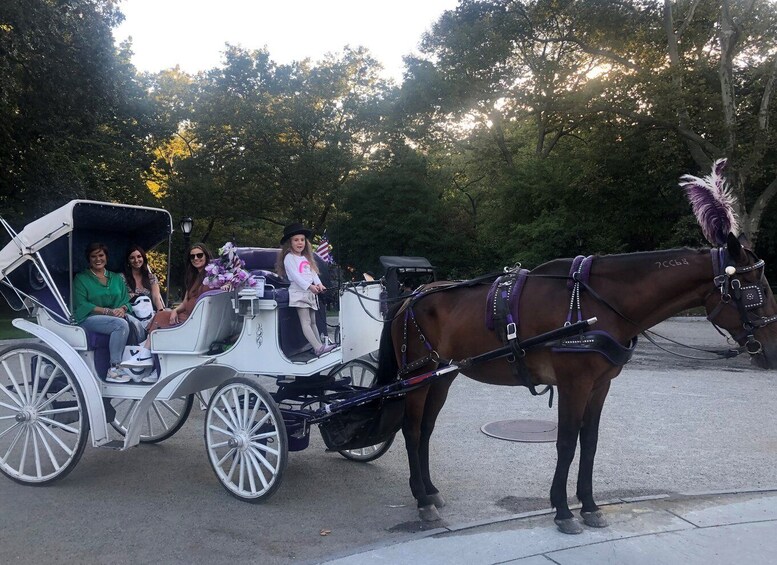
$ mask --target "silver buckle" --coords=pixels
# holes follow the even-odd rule
[[[507,336],[508,340],[512,340],[517,338],[517,328],[515,323],[508,323],[506,327]]]

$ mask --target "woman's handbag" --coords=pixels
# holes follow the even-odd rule
[[[151,300],[148,296],[140,295],[135,297],[131,303],[132,307],[132,314],[141,324],[144,329],[146,329],[154,314],[154,308]]]

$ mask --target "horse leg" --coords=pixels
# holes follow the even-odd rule
[[[429,453],[430,439],[434,429],[437,417],[445,403],[453,377],[442,382],[432,384],[426,399],[421,427],[419,451],[421,470],[427,501],[431,503],[438,509],[444,507],[446,502],[432,482],[430,475]]]
[[[412,495],[416,499],[420,518],[425,521],[435,521],[441,519],[434,503],[427,495],[422,467],[421,444],[422,434],[421,430],[429,387],[424,387],[416,391],[409,393],[405,401],[405,413],[402,430],[406,445],[410,474],[409,483]]]
[[[576,495],[582,504],[581,515],[585,524],[592,527],[608,527],[608,522],[593,499],[592,479],[594,460],[596,453],[601,412],[612,381],[607,379],[594,389],[585,411],[580,432],[580,461]]]
[[[566,489],[569,469],[574,458],[578,437],[586,404],[590,394],[591,384],[579,381],[566,386],[559,386],[557,451],[557,463],[550,493],[551,506],[556,509],[555,522],[561,532],[569,534],[575,534],[582,533],[582,527],[569,509]]]

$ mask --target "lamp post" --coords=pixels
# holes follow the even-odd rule
[[[179,226],[184,238],[184,253],[187,254],[189,249],[191,233],[193,228],[193,221],[191,217],[186,216],[179,221]],[[181,285],[181,296],[183,296],[187,290],[183,288],[185,285],[185,274],[186,270],[185,267],[182,271],[184,278]],[[184,256],[184,266],[187,265],[187,261],[189,260],[188,256]]]
[[[191,234],[193,226],[193,222],[192,218],[187,216],[180,220],[179,226],[184,237],[184,246],[188,249]]]

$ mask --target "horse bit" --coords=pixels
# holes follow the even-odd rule
[[[761,258],[751,265],[743,267],[737,267],[730,262],[726,247],[711,250],[715,287],[721,292],[721,301],[706,318],[720,331],[714,320],[725,305],[733,301],[739,313],[742,323],[743,331],[731,336],[738,342],[746,337],[745,350],[752,355],[756,355],[762,352],[763,348],[761,343],[754,336],[755,330],[777,321],[777,315],[752,318],[749,311],[760,308],[765,303],[764,274],[763,270],[758,284],[743,286],[741,281],[733,276],[765,268],[765,261]]]

